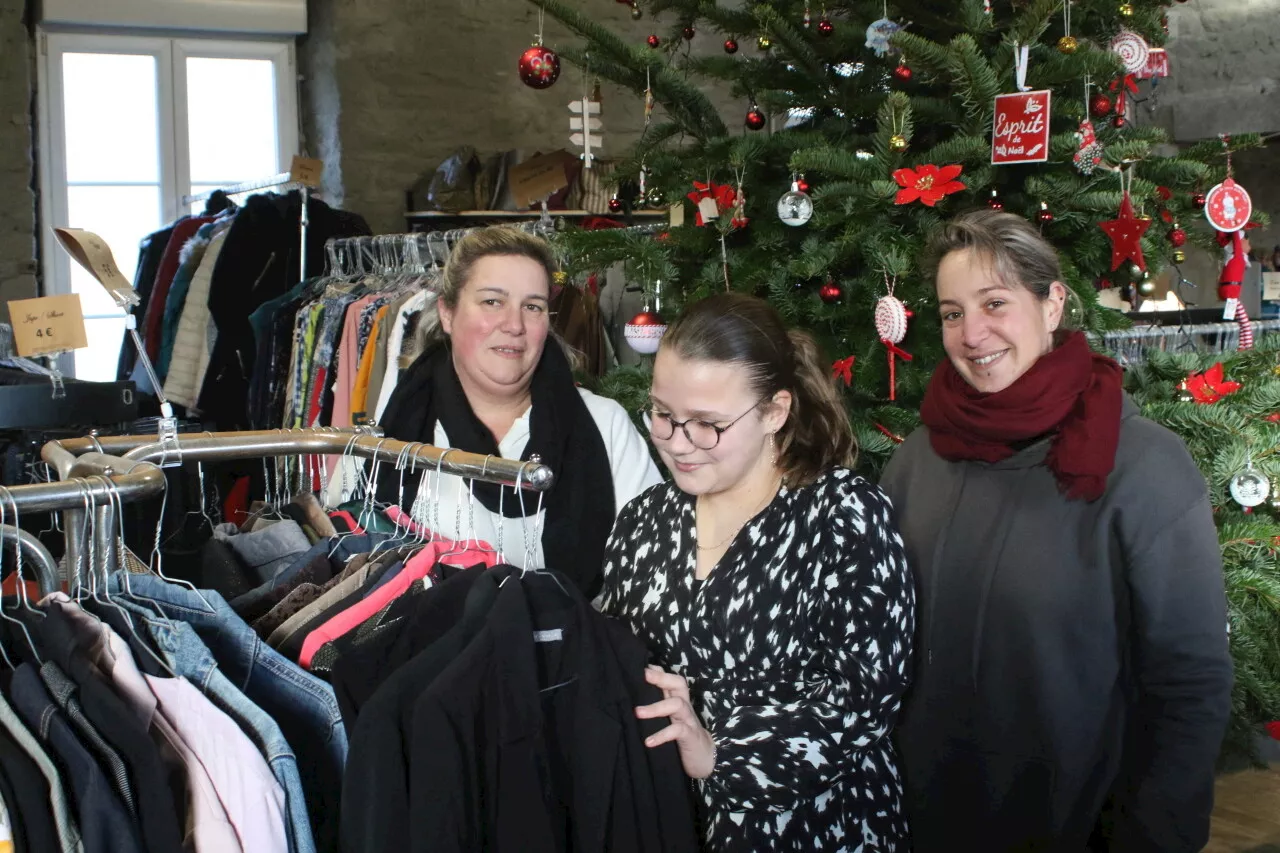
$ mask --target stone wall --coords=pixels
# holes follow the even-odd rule
[[[530,153],[569,147],[569,102],[584,93],[583,71],[564,62],[559,81],[547,90],[534,90],[521,83],[516,72],[518,57],[532,42],[538,26],[537,8],[525,0],[367,0],[358,3],[310,0],[311,34],[303,40],[300,54],[305,82],[305,129],[314,153],[325,159],[330,182],[340,173],[340,182],[327,186],[330,195],[366,217],[377,232],[404,229],[404,191],[462,144],[474,147],[482,156],[514,148]],[[643,128],[643,107],[638,95],[607,83],[602,88],[605,156],[624,154]],[[622,37],[641,44],[654,27],[652,19],[631,20],[629,6],[605,0],[573,0],[580,7]],[[573,37],[553,19],[547,18],[543,41],[551,47],[573,43]],[[697,33],[693,50],[722,50],[722,40],[713,33]],[[671,21],[663,19],[659,31],[667,33]]]
[[[0,0],[0,153],[0,198],[3,202],[0,206],[0,319],[7,320],[6,300],[37,296],[35,253],[36,215],[34,192],[32,146],[33,78],[31,41],[25,14],[24,0]]]

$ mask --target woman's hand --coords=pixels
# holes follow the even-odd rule
[[[646,739],[646,746],[652,748],[672,741],[676,742],[684,770],[690,778],[703,779],[711,775],[715,762],[715,745],[710,733],[704,728],[692,706],[687,682],[683,677],[666,672],[655,666],[648,666],[645,673],[646,681],[662,689],[665,698],[661,702],[635,708],[636,717],[643,719],[670,717],[671,725]]]

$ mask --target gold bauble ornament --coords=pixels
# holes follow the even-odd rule
[[[1155,282],[1149,278],[1146,278],[1138,284],[1138,293],[1146,298],[1154,294],[1156,287]]]
[[[1182,380],[1179,385],[1176,395],[1176,399],[1181,402],[1191,403],[1195,401],[1195,397],[1189,390],[1186,380]]]
[[[569,281],[569,277],[568,273],[562,270],[558,270],[553,273],[552,278],[554,284],[558,286],[565,286]]]
[[[1078,49],[1078,42],[1076,38],[1067,34],[1058,40],[1057,48],[1061,53],[1069,55],[1074,54]]]
[[[906,138],[900,134],[893,134],[889,140],[889,146],[892,151],[897,153],[901,153],[906,151],[908,147],[908,142]]]
[[[1182,249],[1178,249],[1173,252],[1172,257],[1174,264],[1183,264],[1186,260],[1186,254]]]
[[[1125,17],[1131,17],[1134,13],[1134,6],[1130,3],[1122,3],[1119,7],[1120,14]]]
[[[772,45],[771,39],[765,35],[758,36],[757,43],[758,49],[762,51],[768,51]]]

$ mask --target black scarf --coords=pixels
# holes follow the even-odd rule
[[[572,579],[590,601],[600,589],[604,547],[614,521],[616,500],[605,442],[574,383],[570,364],[556,342],[549,339],[531,379],[530,436],[521,460],[537,454],[556,476],[542,503],[547,515],[541,539],[546,564]],[[442,424],[452,447],[477,454],[500,455],[496,439],[471,408],[455,371],[449,346],[439,344],[422,353],[403,373],[386,407],[381,425],[387,438],[433,444],[436,424]],[[476,498],[490,511],[513,519],[522,515],[520,500],[513,488],[476,482],[473,487]],[[378,499],[390,503],[398,498],[399,476],[385,477],[378,487]],[[418,478],[405,478],[404,506],[411,506],[416,495]],[[525,492],[523,514],[534,515],[539,505],[536,493]]]

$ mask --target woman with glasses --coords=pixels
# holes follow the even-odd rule
[[[667,331],[655,360],[651,401],[643,416],[673,482],[652,487],[622,510],[606,550],[602,610],[625,621],[649,646],[653,661],[646,678],[664,691],[664,700],[635,711],[642,719],[669,718],[671,723],[647,740],[649,747],[676,741],[686,774],[699,781],[705,848],[717,851],[887,851],[907,849],[897,761],[889,736],[906,682],[914,620],[913,586],[889,502],[878,489],[848,469],[855,457],[855,442],[836,389],[811,337],[785,328],[775,310],[761,299],[724,293],[691,306]]]

